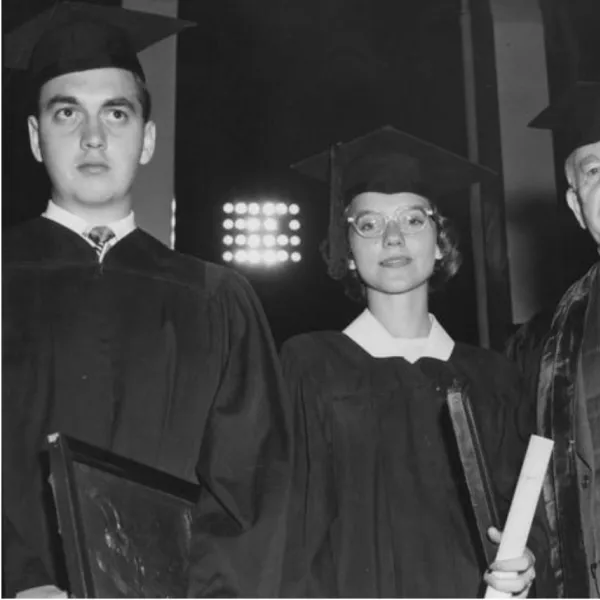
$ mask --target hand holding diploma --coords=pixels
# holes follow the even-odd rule
[[[484,577],[489,586],[485,594],[485,598],[500,598],[514,596],[525,597],[535,576],[533,555],[526,546],[542,486],[554,444],[552,440],[532,435],[528,447],[503,532],[490,528],[487,535],[500,545],[495,560]]]
[[[523,554],[517,558],[510,558],[502,560],[496,560],[490,565],[489,569],[484,576],[484,580],[489,586],[507,597],[514,597],[523,598],[527,597],[530,588],[535,578],[535,558],[532,552],[526,547]],[[502,533],[493,527],[488,530],[488,534],[491,541],[499,545],[502,538]]]

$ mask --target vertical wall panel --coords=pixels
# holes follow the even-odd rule
[[[171,234],[171,208],[174,192],[174,152],[176,84],[176,56],[177,38],[173,36],[143,51],[140,56],[152,96],[153,106],[153,118],[157,126],[157,145],[155,154],[150,164],[142,168],[135,183],[133,192],[135,213],[138,224],[165,244],[170,246]],[[178,12],[178,0],[121,0],[124,8],[176,17]]]

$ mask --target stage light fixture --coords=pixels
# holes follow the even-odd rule
[[[222,238],[223,248],[222,256],[224,261],[253,266],[271,267],[291,261],[298,262],[302,259],[298,247],[302,243],[298,233],[289,234],[277,233],[283,229],[297,233],[302,226],[298,216],[300,211],[298,204],[288,204],[282,201],[246,202],[240,201],[226,202],[222,208],[227,217],[223,221],[224,234]],[[290,253],[285,247],[294,246],[294,252]]]

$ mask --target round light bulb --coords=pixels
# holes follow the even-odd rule
[[[255,217],[247,219],[247,227],[249,231],[257,231],[260,229],[261,223],[260,219]]]
[[[263,254],[263,258],[264,262],[268,265],[272,265],[276,263],[277,261],[277,255],[275,251],[273,250],[266,250]]]
[[[268,218],[264,220],[263,225],[265,230],[270,231],[276,231],[277,229],[277,220],[272,218]]]
[[[264,204],[263,203],[262,211],[265,216],[271,216],[275,213],[276,209],[274,204],[272,202],[268,202]]]

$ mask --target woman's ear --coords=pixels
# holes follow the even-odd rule
[[[356,270],[356,264],[354,260],[350,258],[348,261],[348,269],[352,271]]]
[[[435,260],[440,260],[443,258],[443,254],[438,245],[436,243],[435,254]]]

